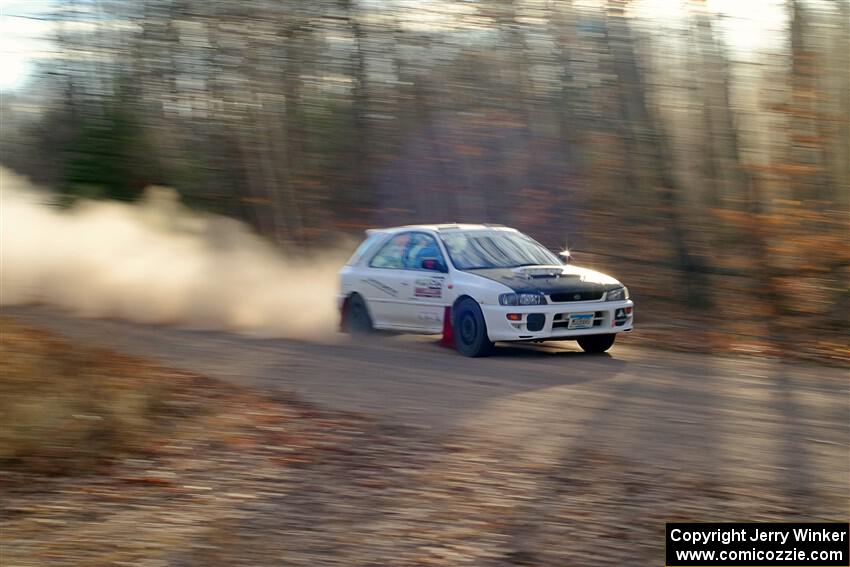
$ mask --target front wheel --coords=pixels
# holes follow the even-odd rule
[[[607,351],[614,343],[617,334],[601,334],[599,335],[590,335],[579,337],[577,341],[582,350],[588,353],[601,353]]]
[[[489,339],[485,321],[479,305],[473,299],[464,299],[454,308],[453,329],[456,347],[459,352],[468,357],[480,357],[489,355],[493,349],[493,344]]]

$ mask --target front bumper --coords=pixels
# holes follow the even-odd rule
[[[534,306],[522,306],[480,305],[486,322],[489,339],[493,341],[512,341],[554,339],[568,339],[586,335],[618,333],[632,331],[634,319],[634,305],[631,300],[606,302],[602,301],[575,302]],[[569,315],[574,314],[586,314],[593,313],[593,326],[585,329],[568,329]],[[535,329],[534,319],[540,320],[540,315],[545,318],[541,329],[529,330],[529,315],[533,315],[531,328]],[[517,321],[507,320],[508,313],[521,314],[521,319]],[[615,317],[619,309],[620,317]],[[627,310],[627,317],[622,317]]]

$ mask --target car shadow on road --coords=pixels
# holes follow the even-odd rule
[[[600,353],[586,353],[579,348],[576,343],[560,341],[556,343],[551,342],[543,343],[497,343],[493,353],[494,356],[503,357],[526,358],[535,358],[556,356],[561,357],[574,358],[609,359],[613,358],[610,352]]]

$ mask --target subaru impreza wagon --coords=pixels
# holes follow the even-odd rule
[[[340,294],[338,298],[342,330],[353,333],[365,333],[374,329],[425,334],[443,334],[443,340],[468,357],[485,356],[491,352],[495,342],[510,341],[576,340],[584,352],[605,352],[613,345],[616,334],[633,330],[634,306],[626,287],[611,276],[571,264],[568,253],[562,256],[551,251],[530,237],[512,228],[493,225],[446,224],[442,225],[420,225],[368,230],[366,237],[340,272]]]

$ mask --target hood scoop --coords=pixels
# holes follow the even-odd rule
[[[562,266],[535,266],[533,267],[518,267],[511,270],[517,275],[528,279],[543,278],[579,277],[573,274],[565,274]]]

